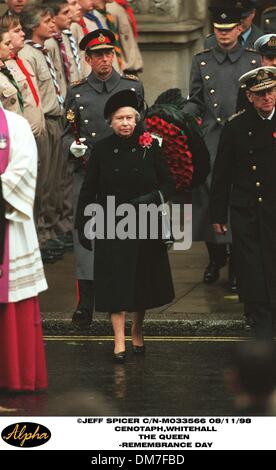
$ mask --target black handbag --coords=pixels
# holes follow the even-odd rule
[[[170,216],[170,212],[168,211],[168,207],[165,203],[163,195],[161,191],[158,191],[160,196],[161,204],[161,211],[159,211],[160,227],[161,232],[160,237],[162,241],[168,250],[169,249],[171,248],[175,240],[172,233],[172,225]]]

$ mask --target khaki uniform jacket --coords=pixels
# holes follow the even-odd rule
[[[19,52],[19,56],[24,60],[24,59],[30,63],[36,77],[43,110],[44,114],[59,116],[63,115],[63,110],[60,105],[57,96],[54,85],[45,57],[41,51],[28,44],[25,44],[24,48]]]
[[[17,91],[15,87],[3,73],[1,73],[1,68],[0,70],[0,99],[4,108],[5,109],[16,113],[22,115],[17,95]]]
[[[131,24],[128,15],[123,7],[115,2],[107,4],[107,9],[112,15],[114,19],[114,22],[118,31],[123,54],[123,71],[135,72],[142,71],[143,67],[143,62],[141,54],[139,49],[138,44],[134,36]]]
[[[22,72],[15,59],[11,59],[6,62],[7,67],[8,67],[17,83],[23,97],[24,101],[24,111],[23,115],[28,121],[31,127],[33,133],[35,137],[39,136],[44,131],[45,127],[45,121],[43,112],[41,104],[41,99],[37,107],[32,91],[29,86],[28,82],[24,73]],[[28,71],[38,94],[39,95],[36,78],[30,64],[24,61],[24,65]]]

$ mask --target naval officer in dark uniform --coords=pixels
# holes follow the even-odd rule
[[[262,66],[276,66],[276,34],[266,34],[261,37],[255,42],[254,46],[255,50],[261,55]]]
[[[266,34],[257,39],[254,45],[256,52],[260,54],[261,58],[261,66],[276,66],[276,34]],[[246,84],[241,84],[238,97],[237,104],[237,112],[245,108],[250,105],[246,95]]]
[[[210,202],[212,223],[216,234],[221,237],[227,230],[227,215],[229,205],[237,274],[240,299],[245,305],[246,311],[253,320],[257,339],[271,339],[272,335],[273,310],[276,304],[276,157],[276,114],[275,110],[276,96],[276,67],[260,67],[243,75],[240,79],[242,83],[246,85],[248,99],[252,105],[228,120],[222,132],[213,174]]]
[[[214,48],[202,51],[194,56],[191,70],[189,99],[184,111],[202,117],[202,125],[203,137],[209,151],[212,170],[216,154],[220,135],[226,120],[236,112],[236,104],[239,88],[239,77],[248,70],[256,68],[260,63],[259,55],[254,51],[243,48],[238,41],[240,30],[240,10],[217,8],[213,13],[213,23],[218,44]],[[210,174],[206,184],[193,190],[193,241],[206,241],[210,260],[204,274],[204,283],[209,284],[215,282],[219,277],[220,268],[226,263],[226,244],[231,242],[231,235],[229,231],[222,240],[214,234],[210,221],[209,206],[209,196],[211,176]],[[236,291],[234,264],[230,256],[229,287],[232,293]]]
[[[67,153],[75,157],[74,190],[74,210],[76,207],[79,194],[85,175],[85,166],[84,161],[89,155],[95,143],[111,134],[112,130],[104,119],[104,107],[109,97],[119,91],[126,89],[133,89],[137,94],[139,103],[143,104],[144,92],[142,84],[135,76],[118,74],[113,67],[115,37],[111,31],[103,29],[99,29],[87,34],[80,42],[80,49],[85,51],[85,59],[92,69],[91,74],[83,81],[72,86],[67,95],[66,106],[66,112],[70,109],[74,111],[77,126],[82,142],[79,146],[75,139],[69,124],[64,132],[64,146]],[[92,319],[94,300],[93,273],[93,265],[94,251],[89,251],[80,245],[76,231],[74,235],[74,249],[76,264],[76,274],[78,282],[79,302],[73,316],[73,323],[83,326],[89,326]]]

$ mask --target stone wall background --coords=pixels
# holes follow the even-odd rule
[[[180,87],[185,97],[188,93],[189,76],[192,55],[203,48],[203,40],[209,29],[208,12],[207,8],[208,0],[129,0],[136,15],[139,32],[139,43],[144,61],[144,71],[141,77],[144,83],[147,101],[150,105],[162,91],[172,87]]]

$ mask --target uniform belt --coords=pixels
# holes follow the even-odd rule
[[[46,114],[44,115],[46,119],[52,119],[57,120],[61,118],[63,116],[61,115],[56,115]]]

